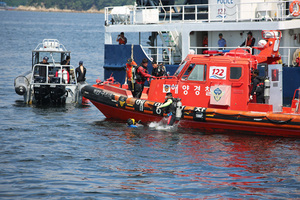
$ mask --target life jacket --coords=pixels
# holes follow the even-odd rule
[[[135,61],[132,61],[130,64],[126,63],[126,69],[127,79],[130,81],[132,81],[132,79],[134,76],[136,68],[137,65]]]
[[[203,43],[203,47],[207,47],[208,45],[208,38],[204,38]]]
[[[125,37],[124,40],[120,38],[119,38],[118,42],[119,42],[119,44],[124,44],[124,45],[127,43],[127,39]],[[125,40],[125,41],[124,41]]]
[[[138,66],[137,68],[136,66],[135,74],[135,78],[136,82],[140,83],[142,82],[144,83],[147,79],[146,77],[142,76],[141,72],[140,72],[141,70],[146,73],[148,73],[147,69],[142,66]]]
[[[247,37],[246,42],[246,46],[251,46],[252,42],[254,39],[252,36],[249,40]]]

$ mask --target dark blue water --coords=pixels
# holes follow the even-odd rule
[[[174,132],[153,131],[146,127],[138,130],[127,128],[124,122],[108,121],[94,106],[78,107],[71,105],[56,107],[27,106],[22,103],[22,97],[15,94],[13,84],[14,78],[31,68],[31,50],[45,38],[59,39],[72,53],[72,64],[76,66],[79,60],[83,60],[87,70],[87,80],[91,85],[97,77],[103,78],[103,60],[104,16],[100,14],[19,12],[0,12],[0,104],[0,199],[295,199],[300,198],[300,140],[296,139],[228,134],[201,133],[195,130],[180,129]]]

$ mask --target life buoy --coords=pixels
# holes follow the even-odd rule
[[[296,0],[294,1],[290,4],[289,9],[290,13],[295,17],[299,16],[300,14],[300,1]],[[297,7],[294,11],[294,6],[298,6],[298,9]]]

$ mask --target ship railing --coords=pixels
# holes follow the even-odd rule
[[[281,61],[284,66],[289,66],[289,67],[297,65],[295,61],[295,60],[299,55],[300,51],[300,47],[279,47],[279,52],[281,56]],[[202,54],[204,50],[220,50],[220,47],[190,47],[190,53],[198,54]],[[231,50],[239,48],[239,47],[221,47],[221,49],[227,50]],[[249,48],[249,51],[252,53],[253,50],[255,55],[261,51],[255,49]],[[248,47],[240,47],[244,49]]]
[[[149,6],[145,7],[130,6],[108,7],[105,8],[105,25],[117,25],[122,24],[126,25],[133,24],[145,24],[168,23],[175,23],[188,21],[189,22],[225,22],[266,21],[278,21],[289,20],[295,18],[289,11],[289,5],[294,1],[279,1],[236,3],[233,1],[228,1],[229,3],[217,4],[217,0],[216,3],[204,4],[182,5],[154,6],[156,7]]]
[[[77,79],[75,73],[74,67],[71,65],[63,65],[43,64],[35,64],[32,70],[32,74],[30,84],[35,85],[58,85],[56,84],[63,85],[76,85],[77,83]],[[63,70],[67,70],[69,75],[69,82],[67,83],[66,84],[63,80],[63,74],[59,75],[58,73],[59,69],[62,73]],[[56,78],[55,77],[60,78],[54,81],[53,78]]]
[[[170,65],[176,63],[180,63],[181,61],[181,55],[178,54],[178,52],[176,52],[176,48],[174,47],[157,47],[143,46],[143,48],[147,54],[149,58],[158,62],[159,63],[168,64]]]

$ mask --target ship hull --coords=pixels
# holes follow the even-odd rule
[[[202,132],[224,133],[231,134],[248,134],[274,136],[289,137],[300,137],[300,115],[270,113],[245,111],[238,111],[219,109],[215,109],[183,106],[181,118],[179,122],[179,126],[185,128],[191,128],[198,129]],[[160,121],[163,117],[167,117],[157,107],[160,103],[156,102],[132,98],[124,96],[96,86],[85,86],[82,90],[83,96],[88,99],[108,118],[123,120],[125,121],[129,118],[133,118],[136,120],[140,120],[144,123],[155,121]]]

